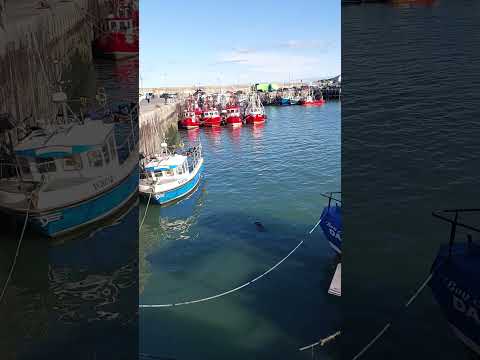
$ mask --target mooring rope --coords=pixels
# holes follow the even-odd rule
[[[384,335],[391,326],[392,324],[392,320],[386,324],[376,336],[358,353],[354,356],[352,360],[357,360]],[[408,308],[424,289],[428,284],[432,278],[434,271],[432,271],[429,275],[415,292],[414,294],[404,305],[405,310]]]
[[[19,240],[17,246],[14,258],[7,278],[2,289],[2,291],[0,295],[0,305],[3,301],[3,299],[14,271],[19,253],[22,242],[25,232],[29,216],[29,214],[32,202],[32,194],[31,193],[26,213],[24,222]]]
[[[148,201],[145,209],[144,215],[139,227],[139,232],[142,227],[146,217],[148,209],[149,204],[151,199],[152,193],[152,191],[149,195]]]
[[[321,339],[318,341],[309,345],[299,348],[299,351],[303,351],[308,349],[312,349],[317,346],[323,346],[327,343],[333,340],[342,333],[340,332],[342,331],[338,331],[333,334],[322,339]]]
[[[266,271],[253,279],[241,285],[229,290],[219,293],[215,295],[203,298],[175,303],[161,304],[153,304],[149,305],[145,304],[140,304],[139,307],[142,308],[153,308],[172,307],[176,306],[187,305],[204,302],[222,297],[235,292],[252,284],[258,280],[262,278],[275,269],[279,266],[291,256],[305,241],[305,239],[299,242],[289,253],[274,265]],[[309,231],[309,235],[312,234],[319,224],[321,220],[321,217],[313,228]]]

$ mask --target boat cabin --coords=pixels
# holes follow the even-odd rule
[[[166,158],[154,159],[146,163],[144,170],[141,174],[141,179],[150,179],[158,183],[174,181],[189,174],[190,172],[188,161],[188,157],[183,155],[175,154],[175,155],[164,157]]]
[[[106,174],[118,165],[118,157],[113,124],[105,124],[101,121],[89,121],[84,124],[69,124],[53,132],[49,132],[41,129],[35,130],[25,139],[18,144],[14,149],[19,175],[23,181],[42,182],[49,182],[56,180],[79,178],[90,178]]]

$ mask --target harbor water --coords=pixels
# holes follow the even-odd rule
[[[478,161],[480,128],[478,124],[480,113],[477,105],[480,95],[478,78],[479,64],[479,22],[480,2],[433,1],[430,6],[406,4],[398,7],[385,3],[346,6],[342,8],[342,94],[343,98],[342,125],[342,183],[345,208],[345,241],[343,283],[346,295],[342,299],[345,332],[342,336],[342,355],[351,359],[390,321],[394,320],[391,328],[364,357],[368,359],[469,359],[470,355],[451,330],[429,287],[424,290],[406,312],[403,305],[427,277],[440,245],[449,242],[449,225],[432,217],[432,210],[451,208],[478,208]],[[464,242],[467,235],[463,232],[457,236]],[[478,217],[471,225],[479,226]]]
[[[297,349],[341,329],[340,299],[327,293],[338,260],[319,228],[308,237],[308,232],[315,225],[327,201],[320,193],[340,190],[340,102],[332,101],[320,107],[266,107],[267,121],[264,125],[179,131],[185,144],[201,141],[205,162],[204,176],[197,191],[188,198],[171,206],[161,207],[150,204],[140,235],[140,304],[165,304],[207,297],[236,287],[263,273],[288,253],[303,239],[308,239],[293,255],[268,275],[241,290],[207,302],[168,308],[140,308],[140,352],[146,356],[173,359],[311,359],[311,352],[302,353]],[[316,353],[317,359],[334,359],[339,357],[338,341],[334,341]],[[142,217],[146,206],[143,201],[138,214]]]

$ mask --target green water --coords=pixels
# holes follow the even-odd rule
[[[322,107],[312,108],[299,106],[267,108],[268,120],[262,127],[245,126],[239,129],[224,128],[216,130],[207,129],[180,133],[185,143],[200,140],[204,149],[205,175],[197,191],[188,199],[169,207],[162,208],[151,205],[140,233],[140,304],[162,304],[196,299],[214,295],[240,285],[264,272],[283,257],[303,239],[318,219],[326,200],[320,196],[321,192],[340,190],[340,102],[331,102]],[[208,302],[171,308],[140,308],[140,352],[161,357],[180,359],[311,359],[311,352],[301,353],[297,349],[341,329],[339,298],[327,294],[337,261],[319,228],[289,259],[261,280],[239,291]],[[339,356],[339,344],[334,342],[316,352],[318,359],[333,359]],[[263,230],[257,227],[254,222],[262,222]],[[140,217],[145,212],[141,204]]]

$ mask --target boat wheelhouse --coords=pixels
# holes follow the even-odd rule
[[[138,182],[136,169],[138,160],[135,154],[138,136],[131,134],[125,138],[128,144],[117,145],[115,125],[106,123],[100,120],[92,120],[83,122],[56,126],[55,130],[37,129],[32,132],[14,148],[15,163],[2,165],[2,176],[0,180],[0,210],[23,218],[28,215],[30,223],[41,233],[51,237],[57,236],[105,217],[126,203],[135,193]],[[126,123],[127,131],[135,128]]]
[[[342,241],[341,238],[343,230],[342,217],[341,201],[333,196],[338,196],[342,192],[330,192],[322,195],[328,199],[328,205],[323,209],[320,220],[320,226],[327,240],[332,248],[339,254],[341,254]]]
[[[164,205],[180,199],[190,194],[196,189],[201,177],[203,169],[203,161],[201,144],[191,148],[184,154],[176,154],[170,153],[167,149],[167,144],[161,144],[164,150],[162,154],[157,154],[143,160],[142,165],[139,188],[140,195],[147,198],[157,204]]]
[[[480,246],[469,233],[480,233],[480,228],[466,223],[465,219],[459,220],[461,214],[464,218],[480,214],[480,209],[452,209],[433,212],[433,216],[451,224],[450,237],[449,243],[441,246],[431,269],[431,279],[429,285],[436,300],[440,306],[455,335],[470,349],[479,356],[480,353]],[[460,242],[456,238],[458,228],[468,231],[466,241]]]

